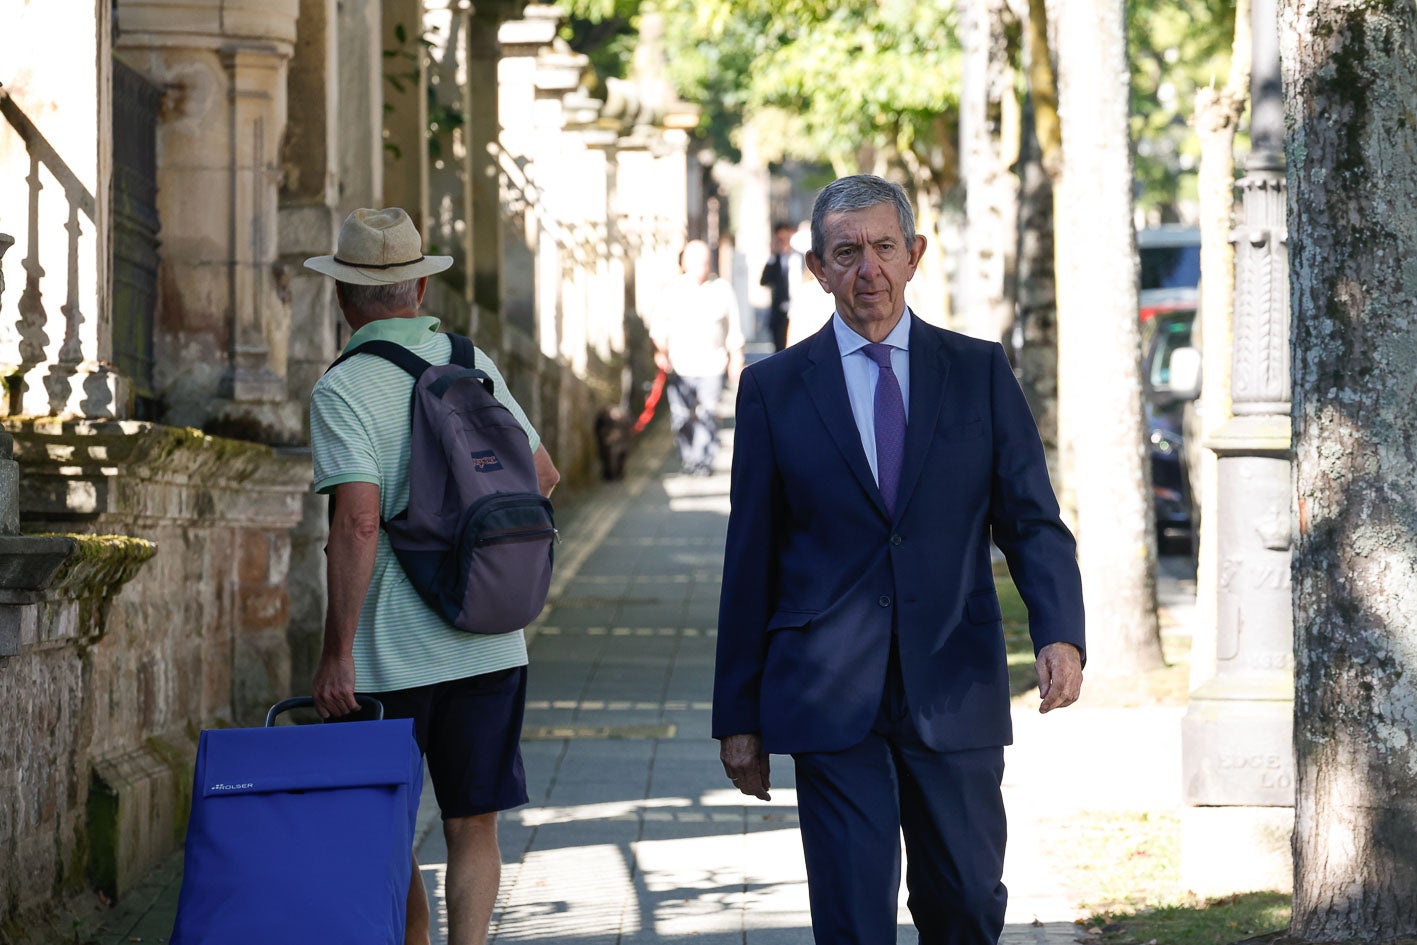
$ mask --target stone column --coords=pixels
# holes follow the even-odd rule
[[[538,209],[535,293],[537,312],[537,338],[542,355],[554,360],[559,354],[564,333],[564,311],[567,274],[574,266],[578,247],[575,229],[560,217],[565,190],[574,186],[571,169],[580,146],[579,137],[567,126],[594,121],[598,104],[578,91],[590,60],[583,55],[554,47],[543,48],[536,57],[533,107],[535,119],[528,148],[541,201]],[[566,102],[575,96],[581,98],[579,111]],[[507,147],[513,149],[515,142],[508,131]]]
[[[379,0],[337,0],[338,141],[337,158],[338,181],[337,214],[341,220],[355,209],[366,207],[375,208],[384,206],[383,190],[384,150],[383,131],[384,125],[383,110],[384,94],[381,5]]]
[[[383,53],[383,205],[403,207],[427,239],[429,204],[427,61],[422,43],[423,0],[384,0],[382,7]]]
[[[0,363],[18,383],[0,407],[0,412],[109,418],[126,416],[131,398],[130,386],[111,370],[112,328],[109,311],[110,203],[112,170],[110,5],[104,3],[77,10],[72,4],[8,4],[0,37],[0,62],[5,62],[5,85],[0,88],[0,214],[20,245],[11,258],[11,292],[19,292],[13,307],[19,316],[0,327]],[[64,36],[64,55],[55,55],[53,45],[35,40],[47,36]]]
[[[1289,887],[1292,881],[1290,845],[1294,797],[1292,732],[1293,638],[1290,578],[1292,505],[1288,277],[1283,119],[1274,0],[1256,0],[1253,6],[1252,148],[1241,183],[1244,214],[1232,238],[1236,246],[1236,299],[1231,390],[1234,416],[1205,445],[1218,455],[1218,591],[1215,676],[1194,690],[1183,725],[1183,883],[1200,894]]]
[[[526,169],[521,173],[509,173],[508,166],[501,169],[511,196],[503,233],[503,324],[540,341],[541,327],[539,297],[543,292],[540,252],[550,249],[552,265],[557,265],[549,209],[539,198],[539,182],[543,177],[543,157],[563,142],[556,110],[548,113],[537,98],[541,92],[542,54],[550,55],[553,61],[566,58],[551,48],[565,12],[555,7],[537,5],[529,6],[522,19],[504,22],[499,29],[499,82],[500,143],[505,157]]]
[[[471,289],[471,276],[467,226],[467,136],[466,117],[471,93],[466,73],[466,33],[470,26],[466,0],[427,0],[423,21],[428,60],[429,223],[425,235],[429,252],[454,256],[454,265],[438,277],[434,285],[441,291],[438,295],[425,297],[425,306],[443,317],[446,328],[466,333],[470,330],[467,312]]]
[[[467,87],[470,94],[466,119],[467,137],[467,216],[468,250],[471,260],[472,288],[471,294],[479,342],[492,351],[502,349],[503,234],[499,170],[493,147],[500,144],[500,131],[498,79],[501,50],[498,34],[501,21],[509,17],[515,4],[495,1],[478,4],[467,31]]]
[[[342,215],[338,212],[343,119],[339,80],[338,5],[336,0],[300,0],[297,39],[287,78],[290,113],[299,117],[289,124],[282,151],[283,180],[280,193],[279,232],[281,263],[289,288],[293,316],[290,337],[288,378],[289,396],[298,409],[308,439],[308,399],[311,388],[338,353],[342,319],[334,300],[334,281],[303,267],[304,259],[334,251]],[[290,536],[287,590],[290,609],[286,637],[291,657],[291,676],[295,690],[303,691],[312,677],[321,646],[326,597],[323,547],[328,534],[325,497],[307,493],[302,500],[302,520]]]
[[[158,131],[158,206],[162,229],[161,302],[155,327],[156,383],[165,400],[164,422],[272,443],[297,443],[301,437],[301,409],[287,394],[290,301],[287,275],[279,261],[278,187],[282,172],[280,145],[286,129],[287,67],[295,43],[299,0],[228,0],[220,5],[192,0],[126,0],[119,9],[117,48],[126,62],[167,91]]]
[[[294,318],[291,331],[288,366],[290,397],[303,406],[315,382],[337,353],[337,328],[340,316],[334,302],[333,280],[304,268],[304,258],[333,252],[342,218],[338,211],[341,110],[339,98],[336,0],[300,0],[298,38],[286,82],[291,111],[300,117],[289,125],[282,150],[282,184],[279,196],[279,240],[283,278],[287,279]]]
[[[743,267],[744,277],[737,286],[743,323],[742,330],[746,339],[771,347],[771,336],[766,330],[766,315],[770,301],[770,290],[759,285],[759,276],[771,253],[770,188],[770,171],[759,144],[760,132],[750,122],[744,124],[741,136],[742,159],[739,165],[738,191],[736,195],[734,231],[737,259]],[[733,273],[720,272],[724,279],[733,279]]]

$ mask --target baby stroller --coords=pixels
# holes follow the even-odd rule
[[[325,941],[345,945],[402,945],[414,830],[422,782],[422,762],[410,719],[382,720],[382,704],[360,696],[375,707],[377,721],[275,727],[276,716],[289,709],[314,703],[307,697],[282,701],[271,709],[264,728],[202,731],[199,741],[182,885],[171,945],[309,945]]]

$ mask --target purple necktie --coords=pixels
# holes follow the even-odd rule
[[[901,390],[891,363],[891,346],[884,344],[867,344],[864,349],[867,354],[880,368],[874,395],[874,419],[878,485],[889,515],[894,516],[895,504],[903,457],[906,428],[906,418]]]

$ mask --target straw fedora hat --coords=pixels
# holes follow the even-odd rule
[[[350,214],[341,228],[335,254],[310,258],[303,263],[307,268],[332,277],[341,282],[363,285],[394,284],[444,271],[453,264],[452,256],[423,256],[421,237],[408,214],[401,208],[359,209]]]

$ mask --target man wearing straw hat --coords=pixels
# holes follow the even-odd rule
[[[357,712],[356,691],[379,698],[388,718],[413,717],[418,742],[425,753],[443,819],[448,852],[446,881],[450,944],[485,943],[501,876],[496,813],[527,802],[519,744],[525,698],[527,651],[523,632],[484,636],[460,631],[427,606],[405,576],[379,524],[407,506],[412,378],[401,368],[376,356],[362,355],[341,363],[322,377],[311,392],[311,436],[315,491],[333,496],[327,555],[328,601],[322,653],[312,685],[316,707],[326,719]],[[344,350],[377,338],[398,343],[433,365],[449,363],[452,345],[434,317],[418,314],[429,276],[450,267],[452,257],[423,255],[421,237],[405,210],[357,210],[343,223],[336,254],[308,259],[305,266],[335,279],[338,304],[353,333]],[[542,492],[548,496],[559,478],[552,460],[491,359],[478,348],[475,365],[494,379],[496,396],[526,428]],[[406,943],[428,943],[429,908],[416,860],[408,896]]]

